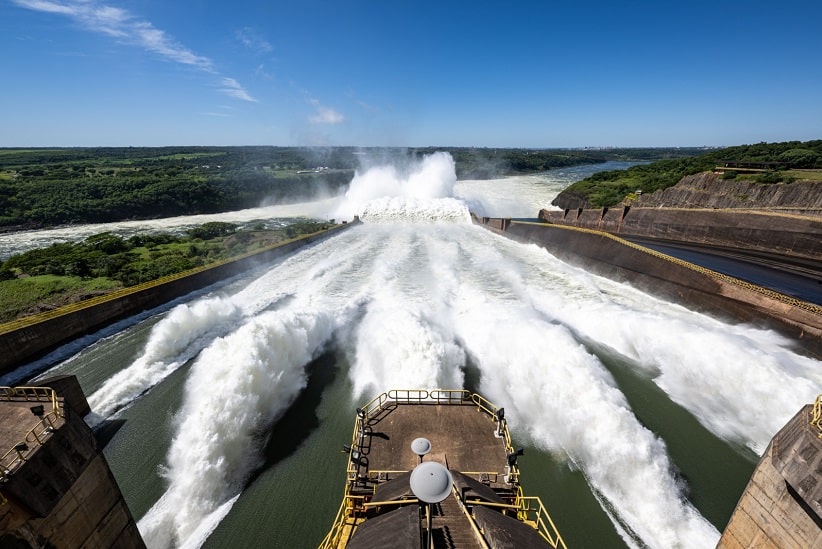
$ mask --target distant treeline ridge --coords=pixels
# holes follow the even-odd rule
[[[341,193],[351,180],[355,170],[379,163],[399,164],[438,151],[447,151],[454,157],[458,178],[482,179],[514,174],[541,172],[553,168],[604,162],[610,160],[644,160],[688,156],[702,152],[697,149],[604,149],[600,150],[554,149],[547,150],[451,148],[392,149],[265,147],[125,147],[121,148],[86,148],[0,149],[0,230],[19,230],[66,224],[90,223],[222,212],[257,206],[264,202],[279,203],[309,199],[321,193]]]

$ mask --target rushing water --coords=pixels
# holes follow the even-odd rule
[[[451,157],[437,153],[406,174],[385,166],[357,174],[346,197],[324,203],[328,218],[359,213],[364,223],[241,278],[110,332],[45,374],[76,373],[94,411],[87,419],[108,441],[105,452],[149,547],[317,546],[330,525],[342,496],[345,464],[341,446],[350,440],[354,408],[388,388],[471,388],[505,409],[515,439],[527,448],[521,462],[526,491],[541,495],[571,547],[711,547],[716,542],[760,454],[775,431],[818,392],[822,376],[818,362],[793,353],[790,342],[771,332],[724,323],[566,264],[539,247],[517,243],[470,224],[468,206],[481,215],[532,217],[571,181],[587,174],[585,169],[487,182],[455,182]]]

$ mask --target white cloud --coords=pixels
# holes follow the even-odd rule
[[[309,117],[309,121],[314,124],[338,124],[343,122],[345,118],[342,114],[328,107],[324,106],[316,99],[309,99],[308,102],[315,108],[315,114]]]
[[[266,53],[270,52],[275,48],[258,32],[250,27],[246,27],[236,31],[235,36],[240,42],[248,48],[258,53]]]
[[[171,39],[166,33],[154,27],[150,22],[138,19],[125,9],[100,4],[94,1],[73,0],[61,2],[46,0],[12,0],[19,6],[36,11],[65,15],[74,20],[87,30],[104,34],[118,39],[124,42],[136,45],[167,59],[182,64],[194,66],[208,72],[213,72],[211,59],[197,55],[187,48]]]
[[[260,77],[266,80],[272,80],[273,76],[269,73],[266,70],[263,64],[260,64],[256,70],[255,72],[255,76]]]
[[[211,59],[197,54],[178,42],[148,21],[141,19],[124,9],[106,5],[93,0],[11,0],[18,6],[40,12],[63,15],[72,19],[87,30],[111,36],[121,42],[137,46],[169,61],[198,69],[211,74],[217,74]],[[257,102],[237,81],[231,78],[222,78],[219,91],[224,94],[243,101]],[[264,47],[268,43],[262,40],[257,47]]]
[[[21,6],[29,9],[51,13],[57,13],[69,15],[73,15],[74,11],[72,7],[49,1],[33,0],[11,0],[15,3]]]
[[[197,67],[207,72],[214,72],[211,60],[205,57],[197,55],[170,39],[164,31],[157,29],[147,22],[138,22],[132,26],[132,36],[140,46],[147,50],[173,61],[183,64]]]
[[[257,100],[250,95],[237,81],[232,78],[226,78],[228,77],[222,79],[221,83],[222,87],[218,89],[222,93],[231,97],[242,100],[252,102],[257,102]]]

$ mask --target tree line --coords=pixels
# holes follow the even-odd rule
[[[350,147],[321,148],[279,147],[123,147],[113,148],[0,149],[0,230],[19,230],[66,224],[92,223],[210,213],[254,207],[264,202],[279,203],[311,199],[319,193],[342,193],[365,157],[382,159],[386,162],[412,159],[437,151],[448,151],[455,159],[457,176],[462,179],[485,179],[514,174],[539,172],[554,168],[616,160],[634,160],[693,155],[698,151],[687,149],[617,149],[603,150],[547,149],[543,150],[472,148],[365,149]]]

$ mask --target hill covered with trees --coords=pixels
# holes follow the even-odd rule
[[[635,166],[625,170],[606,171],[597,173],[568,187],[552,203],[560,208],[605,207],[616,205],[638,190],[646,194],[675,185],[685,176],[713,170],[718,166],[732,166],[725,171],[725,179],[740,177],[765,184],[789,182],[804,178],[822,179],[822,139],[805,142],[798,141],[744,145],[712,150],[696,156],[663,160]],[[742,174],[746,165],[762,171],[754,174],[750,173]],[[795,170],[813,170],[810,172],[800,172]],[[734,166],[741,166],[737,171]]]

